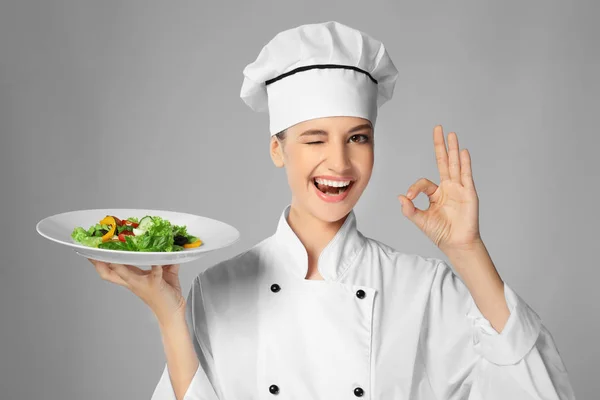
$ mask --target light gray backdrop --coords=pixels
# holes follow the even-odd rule
[[[90,208],[156,208],[196,213],[227,221],[241,230],[241,240],[233,246],[181,267],[181,277],[186,295],[195,276],[210,265],[241,252],[274,232],[278,217],[291,198],[283,170],[274,168],[268,155],[268,115],[253,113],[239,98],[243,68],[277,32],[306,23],[336,20],[364,31],[383,41],[400,72],[393,100],[381,108],[376,132],[376,163],[372,180],[356,208],[359,230],[402,251],[446,258],[402,213],[396,197],[422,176],[439,183],[431,134],[436,123],[457,132],[460,144],[471,152],[475,182],[480,199],[481,234],[502,277],[538,312],[553,336],[569,372],[578,398],[591,399],[599,392],[598,254],[598,95],[600,80],[598,2],[509,2],[293,1],[218,2],[194,1],[49,1],[5,0],[0,3],[0,342],[0,399],[149,399],[165,363],[159,329],[147,306],[126,289],[101,280],[90,263],[67,248],[40,237],[34,225],[44,217],[66,211]],[[427,207],[426,197],[421,193],[416,205]]]

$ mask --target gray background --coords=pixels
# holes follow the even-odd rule
[[[210,265],[241,252],[274,232],[278,217],[291,198],[283,170],[274,168],[268,155],[268,115],[252,112],[239,97],[243,69],[277,32],[306,23],[335,20],[360,29],[383,41],[400,72],[394,98],[381,108],[376,133],[376,160],[372,180],[356,208],[359,230],[402,251],[447,259],[402,213],[396,197],[422,176],[439,183],[431,132],[437,123],[458,134],[460,145],[471,152],[475,182],[479,194],[482,236],[501,275],[539,314],[555,339],[579,399],[591,398],[599,392],[598,281],[597,243],[599,183],[597,123],[600,61],[597,44],[599,7],[591,2],[493,2],[307,1],[213,2],[189,1],[13,1],[0,3],[0,221],[0,399],[148,399],[159,379],[165,360],[157,324],[145,304],[126,289],[101,280],[89,261],[35,233],[35,223],[52,214],[86,208],[156,208],[195,213],[226,221],[241,230],[241,240],[233,246],[181,267],[181,278],[186,294],[194,277]],[[427,198],[421,193],[416,206],[427,208]]]

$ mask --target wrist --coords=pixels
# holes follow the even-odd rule
[[[448,256],[467,257],[472,254],[479,253],[483,251],[487,251],[486,247],[481,238],[468,243],[458,246],[444,247],[440,247],[440,250]]]
[[[155,315],[159,324],[161,331],[176,329],[184,325],[187,326],[187,322],[185,316],[185,308],[186,310],[185,304],[180,308],[176,310],[176,311],[166,315],[156,314]]]

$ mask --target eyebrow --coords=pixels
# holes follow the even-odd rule
[[[316,129],[312,129],[306,131],[299,135],[299,137],[311,135],[315,135],[326,136],[328,132],[321,130]],[[363,124],[355,127],[349,130],[348,133],[352,133],[363,130],[364,129],[372,129],[372,126],[369,124]]]

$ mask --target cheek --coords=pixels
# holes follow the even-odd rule
[[[314,170],[324,158],[324,155],[322,151],[310,151],[310,149],[305,149],[305,151],[299,149],[293,153],[289,154],[288,161],[290,167],[290,171],[293,171],[294,175],[308,177],[314,172]]]
[[[365,180],[369,178],[371,174],[373,168],[374,162],[374,153],[372,148],[367,148],[357,152],[354,156],[354,165],[360,174]]]
[[[286,170],[290,187],[295,188],[304,188],[309,179],[308,178],[313,174],[315,166],[318,165],[318,158],[320,155],[313,152],[305,152],[295,149],[296,151],[291,151],[287,153]]]

